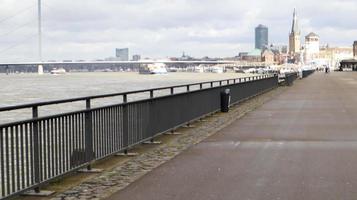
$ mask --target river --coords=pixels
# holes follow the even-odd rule
[[[51,100],[88,96],[129,91],[184,84],[208,81],[236,78],[250,76],[246,74],[230,73],[217,74],[211,73],[183,73],[179,72],[162,75],[141,75],[137,73],[127,72],[94,72],[90,73],[70,73],[63,75],[54,75],[46,74],[42,75],[32,74],[12,74],[10,75],[0,74],[0,107]],[[63,104],[59,106],[47,106],[39,109],[41,116],[75,110],[84,108],[85,102],[79,102],[77,103]],[[0,124],[21,119],[26,119],[31,117],[31,109],[25,109],[14,112],[6,112],[0,113]],[[100,99],[93,102],[94,107],[116,103],[121,101],[121,99],[111,98],[109,99]]]

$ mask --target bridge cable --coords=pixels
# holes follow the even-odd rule
[[[31,24],[35,22],[36,21],[30,21],[26,23],[19,26],[14,29],[7,32],[4,32],[4,33],[0,35],[0,39],[3,37],[10,35],[10,34],[15,32],[25,27],[26,27]]]
[[[8,17],[6,17],[2,19],[0,19],[0,23],[2,23],[11,19],[17,16],[21,15],[25,13],[31,9],[35,7],[35,5],[33,5],[31,6],[26,8],[19,11],[15,14]]]
[[[30,39],[35,38],[33,37],[37,37],[37,34],[32,34],[34,35],[29,35],[31,36],[27,37],[23,40],[22,41],[8,47],[0,50],[0,55],[7,52],[8,51],[12,49],[25,43]]]

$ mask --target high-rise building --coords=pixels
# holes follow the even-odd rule
[[[309,62],[313,60],[318,58],[319,57],[320,45],[320,39],[318,35],[312,32],[305,36],[305,62]]]
[[[116,51],[116,60],[121,61],[128,61],[129,59],[129,49],[127,48],[120,48],[122,49],[117,48]]]
[[[255,28],[255,48],[263,50],[261,49],[268,47],[268,28],[265,26],[261,24]]]
[[[357,60],[357,41],[354,41],[353,48],[353,54],[354,58],[356,58]]]
[[[300,31],[298,26],[298,22],[297,15],[295,10],[294,8],[293,19],[291,32],[289,36],[289,54],[294,56],[299,53],[300,53],[301,44],[300,41]]]

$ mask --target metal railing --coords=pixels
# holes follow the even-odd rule
[[[303,70],[302,73],[302,78],[305,78],[309,76],[315,72],[315,70],[311,70],[313,69],[309,70]]]
[[[231,105],[271,89],[278,86],[278,77],[274,75],[259,76],[199,83],[120,93],[93,96],[4,107],[0,108],[0,112],[22,109],[32,109],[33,118],[0,125],[0,199],[4,199],[24,192],[32,188],[38,191],[40,186],[60,177],[84,167],[90,168],[93,162],[117,153],[179,127],[209,114],[220,110],[220,92],[228,87],[231,92]],[[84,101],[87,109],[47,116],[38,116],[38,111],[40,107],[49,105],[67,103],[77,101]],[[122,95],[123,103],[95,108],[91,108],[91,100],[101,98],[112,97]],[[148,93],[148,99],[127,102],[127,95],[136,93]],[[155,93],[161,90],[170,90],[169,95],[155,97]],[[176,88],[186,88],[186,92],[175,93]],[[194,86],[200,86],[197,90],[190,90]]]
[[[289,73],[279,74],[279,84],[282,85],[288,86],[292,86],[294,81],[298,78],[298,73],[296,72],[291,72]]]

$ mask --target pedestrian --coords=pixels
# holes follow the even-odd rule
[[[326,74],[329,73],[329,67],[327,66],[325,66],[325,72]]]

